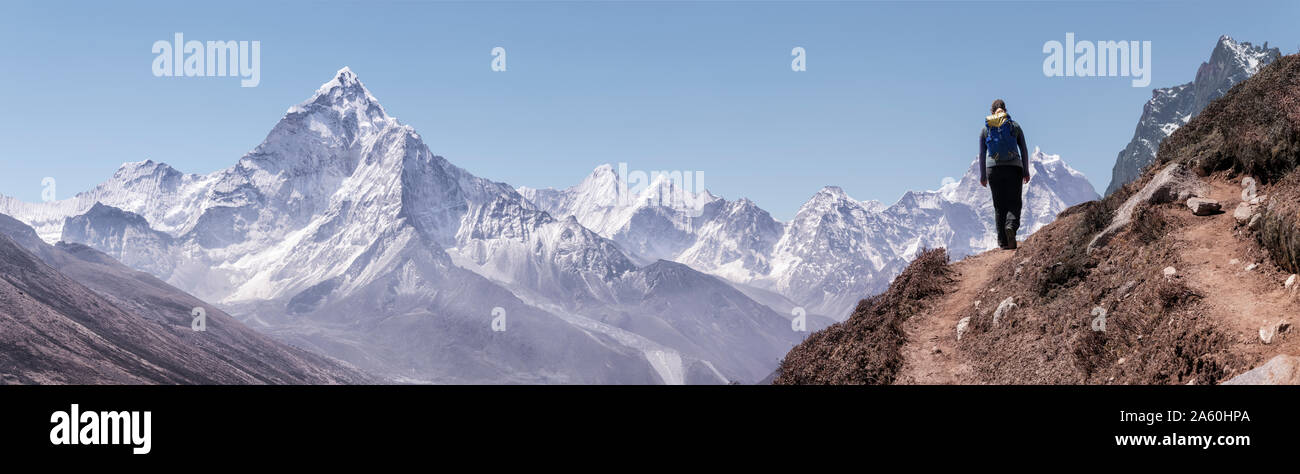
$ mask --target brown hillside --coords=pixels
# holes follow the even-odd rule
[[[1300,354],[1300,337],[1287,329],[1300,313],[1300,292],[1284,288],[1286,278],[1300,269],[1300,178],[1293,172],[1300,157],[1300,56],[1286,56],[1237,86],[1162,143],[1157,161],[1141,178],[1104,199],[1072,207],[1013,251],[996,250],[947,265],[937,249],[920,258],[881,296],[862,301],[850,319],[811,336],[786,356],[775,383],[1215,384],[1258,366],[1278,354]],[[1217,200],[1225,212],[1198,216],[1183,202],[1190,196]],[[1257,205],[1243,200],[1243,178],[1257,179]],[[957,340],[957,325],[969,317],[961,339]],[[1243,220],[1233,217],[1240,205]],[[1266,344],[1260,330],[1271,336]]]

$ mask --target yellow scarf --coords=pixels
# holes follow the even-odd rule
[[[999,112],[997,113],[986,117],[986,121],[989,126],[993,128],[996,128],[1002,125],[1005,121],[1009,120],[1009,116],[1004,112]]]

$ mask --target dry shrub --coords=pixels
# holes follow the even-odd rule
[[[1158,209],[1153,206],[1147,205],[1137,207],[1131,222],[1132,227],[1131,231],[1135,239],[1143,245],[1148,245],[1157,241],[1164,237],[1170,226],[1168,221],[1164,214]]]
[[[1096,370],[1109,362],[1106,332],[1089,330],[1077,332],[1071,344],[1073,354],[1076,360],[1076,365],[1084,374],[1085,378],[1091,376]]]
[[[1198,383],[1213,383],[1225,377],[1229,366],[1240,363],[1240,358],[1227,354],[1232,341],[1203,316],[1198,302],[1202,297],[1177,279],[1160,278],[1144,282],[1135,289],[1130,300],[1124,303],[1125,311],[1110,318],[1107,335],[1112,345],[1110,352],[1124,353],[1129,361],[1126,365],[1110,367],[1120,383],[1156,384],[1183,383],[1194,380]]]
[[[1093,237],[1110,223],[1118,206],[1125,195],[1116,193],[1101,200],[1088,202],[1072,207],[1070,214],[1080,214],[1081,218],[1076,220],[1066,238],[1067,242],[1051,264],[1044,266],[1038,275],[1036,287],[1038,295],[1052,299],[1056,291],[1085,278],[1090,270],[1097,264],[1086,252],[1087,246]]]
[[[891,384],[903,365],[902,347],[907,342],[902,323],[926,307],[935,296],[944,294],[952,281],[946,253],[943,248],[924,251],[896,278],[886,292],[861,301],[849,319],[812,334],[789,352],[780,365],[774,383],[780,385],[807,384]]]

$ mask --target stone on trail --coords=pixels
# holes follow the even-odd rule
[[[969,326],[970,321],[970,317],[965,317],[958,321],[956,328],[956,335],[958,342],[967,330]]]
[[[1220,202],[1210,199],[1193,197],[1187,200],[1186,204],[1192,211],[1194,215],[1201,216],[1211,215],[1220,211],[1221,207]]]
[[[1282,354],[1270,359],[1267,363],[1223,382],[1224,385],[1300,385],[1300,357]]]
[[[1254,206],[1246,202],[1238,203],[1238,205],[1233,213],[1233,217],[1238,225],[1243,225],[1248,223],[1251,218],[1255,213]]]
[[[1284,333],[1288,330],[1290,326],[1289,322],[1281,321],[1271,326],[1267,326],[1259,328],[1259,334],[1261,341],[1265,344],[1271,344],[1278,334]]]
[[[1003,317],[1009,317],[1014,310],[1019,306],[1014,303],[1014,297],[1008,297],[999,304],[994,313],[993,318],[993,324],[996,326]]]

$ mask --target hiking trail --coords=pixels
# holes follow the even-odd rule
[[[1015,251],[995,249],[976,255],[970,256],[952,264],[953,278],[957,289],[946,294],[925,313],[909,318],[904,325],[908,339],[903,349],[904,361],[903,369],[896,380],[896,384],[947,384],[976,383],[969,379],[970,373],[969,367],[957,350],[956,327],[962,316],[969,314],[965,311],[978,300],[976,296],[992,275],[992,270],[1015,255]],[[986,301],[980,305],[991,303]]]

